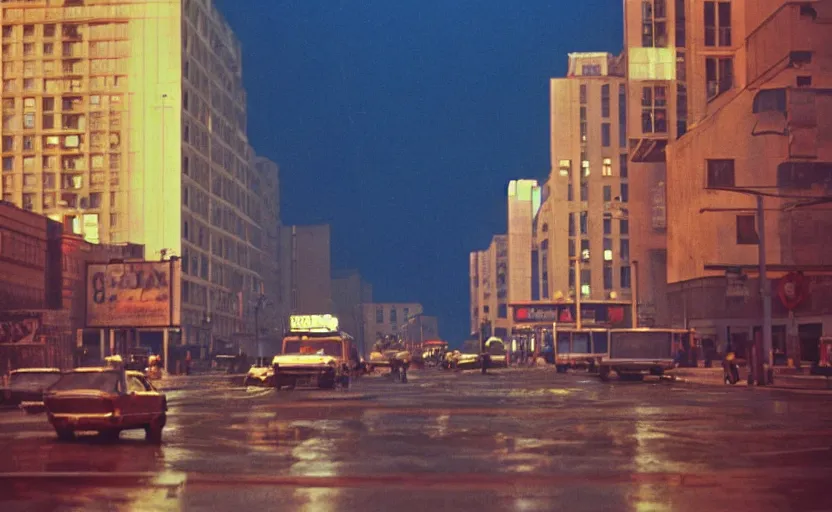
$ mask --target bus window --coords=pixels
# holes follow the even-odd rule
[[[590,334],[583,332],[574,332],[573,335],[572,352],[579,354],[586,354],[590,353]]]
[[[557,353],[570,353],[570,333],[566,332],[562,332],[557,334]]]
[[[602,332],[592,332],[593,353],[598,354],[605,354],[608,350],[608,341],[607,332],[606,331]]]

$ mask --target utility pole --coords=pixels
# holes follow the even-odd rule
[[[632,303],[631,308],[632,320],[631,322],[634,329],[638,327],[638,314],[639,272],[639,262],[636,260],[632,260],[632,267],[633,271],[631,277]]]
[[[762,353],[758,355],[765,362],[762,375],[758,375],[758,385],[767,385],[772,383],[773,363],[772,332],[772,315],[771,290],[767,275],[765,219],[764,199],[762,195],[757,195],[757,221],[759,236],[758,251],[759,281],[762,304]]]

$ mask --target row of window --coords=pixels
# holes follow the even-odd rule
[[[632,283],[632,273],[630,265],[621,265],[619,268],[619,289],[626,290],[631,289]],[[614,289],[614,265],[610,262],[605,262],[603,268],[603,286],[605,291],[610,291]],[[581,268],[581,295],[588,298],[591,294],[592,274],[590,269]],[[569,275],[570,290],[574,290],[575,277],[575,269],[574,264],[570,264]]]
[[[703,5],[704,23],[704,41],[706,47],[730,47],[732,43],[732,32],[731,3],[727,1],[705,1]],[[664,48],[669,46],[667,8],[667,0],[642,0],[642,47]],[[676,36],[675,47],[682,48],[686,47],[686,25],[685,0],[675,0],[675,30]]]
[[[603,240],[603,261],[610,262],[614,260],[613,239],[605,236]],[[629,261],[630,253],[630,242],[629,238],[619,238],[619,249],[618,256],[621,261]],[[583,237],[580,242],[581,246],[581,252],[580,257],[582,261],[587,262],[591,259],[590,241]],[[568,254],[569,258],[576,258],[576,238],[569,238],[568,243]],[[545,247],[541,243],[541,252],[548,252],[548,239]],[[612,235],[612,233],[605,231],[604,235]],[[547,268],[544,264],[542,268]]]
[[[579,213],[579,223],[581,235],[588,235],[589,219],[589,214],[586,210]],[[619,235],[629,235],[629,219],[619,219]],[[568,213],[568,230],[569,236],[575,236],[575,213]],[[612,221],[611,214],[604,214],[604,234],[612,234]]]
[[[396,307],[391,307],[389,310],[389,324],[397,324],[399,320],[398,315],[398,311]],[[385,323],[384,307],[378,306],[376,309],[376,323],[379,324]],[[410,310],[407,306],[402,309],[402,322],[407,322],[410,317]]]

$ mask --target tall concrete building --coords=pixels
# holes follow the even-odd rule
[[[184,343],[205,345],[228,340],[234,334],[251,330],[244,320],[251,317],[252,296],[259,293],[263,234],[256,218],[260,200],[251,187],[256,175],[246,135],[246,95],[242,85],[241,48],[231,29],[210,0],[126,0],[118,2],[4,2],[1,16],[2,32],[2,199],[62,221],[90,241],[106,243],[132,242],[144,245],[150,260],[178,254],[182,258],[181,313]]]
[[[511,271],[508,282],[508,296],[509,302],[527,301],[533,299],[533,259],[532,255],[534,234],[533,227],[533,222],[541,203],[541,189],[536,180],[523,179],[510,181],[508,188],[508,230],[507,237],[508,265]]]
[[[624,0],[624,30],[627,79],[628,142],[629,146],[630,202],[629,206],[631,246],[630,251],[633,280],[637,284],[639,323],[644,326],[669,324],[669,311],[667,307],[666,173],[665,150],[668,143],[684,134],[689,123],[688,109],[687,66],[689,51],[687,20],[695,2],[702,13],[702,0]]]
[[[690,325],[722,347],[729,341],[740,344],[760,330],[761,295],[758,282],[759,244],[764,235],[766,246],[765,257],[772,286],[764,292],[773,295],[773,351],[781,359],[818,361],[818,337],[832,332],[832,315],[829,310],[832,263],[828,248],[832,242],[832,214],[817,199],[829,196],[832,175],[832,1],[794,2],[783,0],[713,2],[697,0],[686,2],[684,31],[688,57],[676,73],[687,75],[689,128],[684,136],[669,143],[667,150],[668,235],[667,240],[669,295],[673,323]],[[763,194],[763,223],[758,215],[756,195]]]
[[[280,231],[280,259],[279,266],[281,274],[281,303],[286,304],[286,314],[332,314],[334,306],[332,298],[331,260],[330,225],[309,225],[307,226],[283,226]]]
[[[357,269],[346,270],[334,271],[332,275],[332,290],[333,314],[338,317],[341,329],[351,335],[357,340],[363,341],[363,304],[373,303],[373,291],[372,284],[363,279]]]
[[[258,156],[254,160],[254,166],[257,172],[257,178],[252,189],[260,196],[259,223],[262,228],[262,269],[263,283],[260,297],[254,300],[261,300],[259,316],[260,339],[268,339],[273,348],[278,343],[286,329],[285,320],[288,316],[286,306],[283,302],[282,283],[279,265],[280,255],[280,232],[281,224],[280,209],[279,168],[277,164],[267,158]]]
[[[629,201],[626,125],[626,84],[622,59],[607,53],[574,53],[569,55],[568,76],[552,79],[550,84],[551,128],[551,174],[544,187],[544,201],[535,222],[539,274],[539,299],[554,300],[574,297],[576,282],[576,267],[580,264],[581,297],[594,300],[629,299],[631,292],[630,248],[628,207]]]
[[[495,235],[486,250],[471,253],[469,257],[469,279],[472,296],[471,301],[471,335],[478,338],[482,333],[487,337],[496,336],[507,340],[510,326],[508,311],[508,284],[510,276],[509,269],[508,244],[507,235]]]

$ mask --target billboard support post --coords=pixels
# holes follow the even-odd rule
[[[163,365],[165,373],[169,373],[169,329],[165,328],[163,331],[163,349],[162,347],[163,355]]]
[[[106,355],[106,330],[102,328],[99,331],[99,341],[100,357],[102,361]]]

